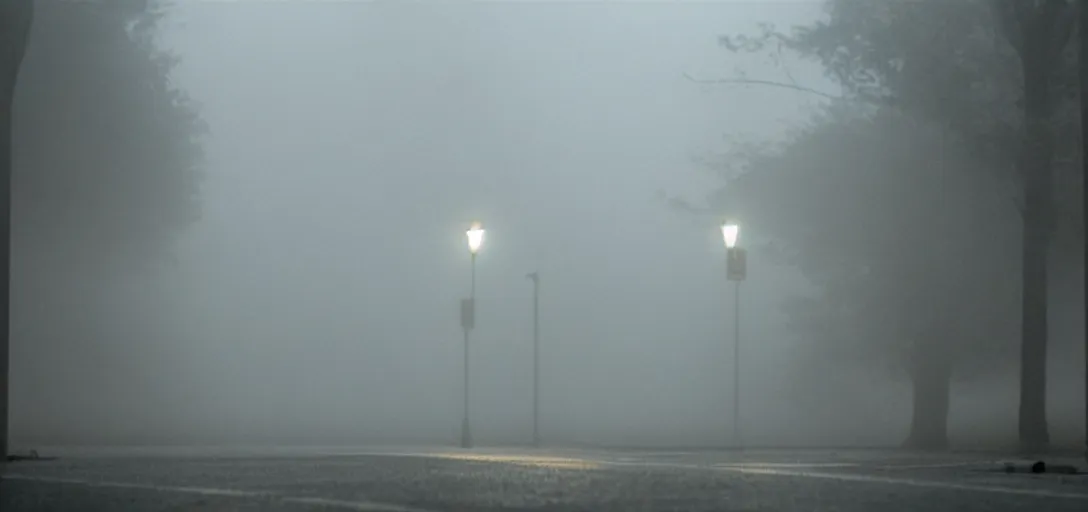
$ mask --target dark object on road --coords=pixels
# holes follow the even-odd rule
[[[1042,461],[1033,462],[1030,466],[1024,465],[1020,465],[1010,462],[1004,463],[1004,473],[1054,474],[1071,475],[1086,474],[1073,465],[1049,465]]]
[[[1045,473],[1057,474],[1074,475],[1082,473],[1075,466],[1069,465],[1048,465],[1042,461],[1038,461],[1032,465],[1031,472],[1036,474]]]

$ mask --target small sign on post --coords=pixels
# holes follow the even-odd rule
[[[746,250],[738,247],[728,249],[727,258],[727,276],[730,281],[744,281],[746,278]]]
[[[474,299],[461,299],[461,325],[464,330],[470,330],[474,328]]]

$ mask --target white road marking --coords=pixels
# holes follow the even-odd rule
[[[270,492],[251,491],[200,487],[172,486],[115,482],[110,482],[75,479],[44,477],[16,474],[9,474],[2,477],[4,479],[46,483],[76,485],[91,487],[189,494],[212,497],[251,498],[273,500],[291,504],[312,505],[361,512],[430,512],[426,510],[387,503],[360,501],[337,500],[313,497],[286,496]]]

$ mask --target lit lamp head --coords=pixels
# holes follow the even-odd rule
[[[728,249],[732,249],[736,247],[736,245],[739,233],[739,227],[737,223],[730,220],[728,220],[722,223],[721,229],[725,244]]]
[[[474,222],[466,233],[467,235],[469,250],[474,255],[478,252],[482,245],[485,231],[479,222]]]

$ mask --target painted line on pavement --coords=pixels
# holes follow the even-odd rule
[[[42,483],[76,485],[90,487],[131,490],[138,490],[168,493],[190,494],[209,497],[217,497],[263,499],[293,504],[312,505],[361,512],[431,512],[426,510],[387,503],[360,501],[337,500],[314,497],[287,496],[269,492],[199,487],[174,486],[98,481],[75,479],[44,477],[16,474],[3,475],[3,480],[15,480]]]

